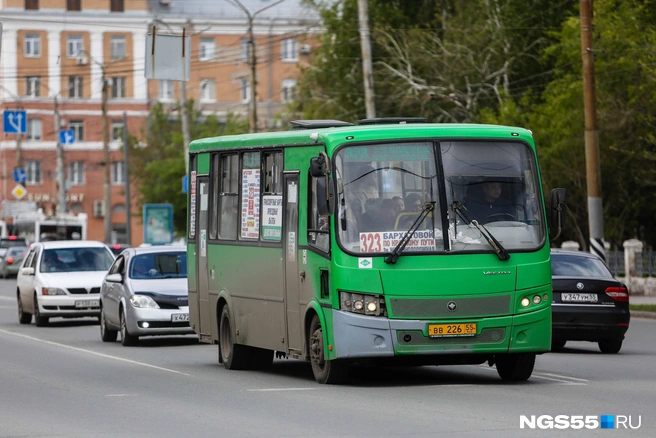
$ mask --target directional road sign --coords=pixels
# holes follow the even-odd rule
[[[23,134],[26,132],[27,120],[26,111],[22,110],[5,110],[4,113],[3,128],[4,126],[4,133],[15,134]]]
[[[27,177],[27,173],[25,168],[15,168],[13,172],[13,177],[15,182],[17,183],[21,183],[26,181]]]
[[[60,130],[59,134],[60,140],[61,145],[73,144],[75,139],[74,131],[72,130]]]
[[[21,184],[17,184],[11,192],[14,197],[19,200],[23,198],[27,194],[27,190]]]
[[[188,175],[184,175],[182,178],[182,192],[185,194],[187,194],[189,185]]]

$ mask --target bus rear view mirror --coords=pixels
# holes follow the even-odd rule
[[[330,174],[330,165],[329,160],[326,154],[322,151],[318,157],[313,157],[310,162],[310,173],[312,177],[322,177]]]
[[[332,215],[334,210],[334,191],[333,186],[330,178],[326,176],[322,178],[318,178],[316,187],[317,207],[319,216]]]
[[[566,199],[566,190],[563,188],[556,188],[552,190],[551,198],[550,221],[550,233],[556,232],[556,235],[551,239],[553,240],[557,239],[560,235],[565,223]]]

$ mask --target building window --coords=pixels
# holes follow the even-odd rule
[[[110,53],[111,59],[122,59],[126,57],[126,41],[124,36],[112,36],[110,42]]]
[[[250,79],[248,78],[242,78],[241,81],[241,97],[242,103],[248,103],[250,100],[251,95],[250,88]]]
[[[41,169],[41,162],[36,160],[29,160],[26,167],[27,175],[27,184],[41,184],[42,180]]]
[[[200,85],[200,102],[213,102],[216,100],[215,95],[215,81],[212,79],[202,79]]]
[[[111,128],[112,141],[121,141],[123,138],[123,126],[124,126],[122,121],[112,121]]]
[[[40,96],[40,76],[27,76],[26,79],[26,84],[25,95],[29,97],[35,98]]]
[[[75,142],[83,142],[84,140],[84,121],[78,120],[71,120],[69,123],[69,129],[74,131],[74,138]]]
[[[281,40],[281,61],[298,61],[297,48],[297,42],[295,38],[290,38]]]
[[[110,0],[110,11],[113,12],[124,12],[124,0]]]
[[[76,161],[74,162],[70,162],[68,166],[68,182],[74,185],[84,185],[84,162],[80,161]]]
[[[164,100],[173,100],[173,89],[174,85],[172,80],[159,80],[159,99]],[[184,86],[185,84],[181,85]]]
[[[69,98],[83,98],[83,76],[69,76]]]
[[[37,0],[25,0],[25,9],[28,10],[38,10],[39,8],[39,1]]]
[[[125,183],[124,172],[124,163],[121,161],[115,161],[117,162],[112,162],[112,166],[111,170],[112,178],[111,183],[117,185],[122,185]]]
[[[83,39],[82,35],[69,35],[67,41],[67,54],[68,58],[74,58],[78,57],[83,50]]]
[[[297,79],[286,79],[282,81],[281,92],[281,102],[292,102],[295,97],[295,90],[297,83]]]
[[[240,42],[240,60],[243,61],[247,61],[249,57],[249,40],[247,39],[241,39]]]
[[[81,11],[81,0],[67,0],[67,10],[70,11]]]
[[[41,52],[40,49],[41,44],[40,43],[40,34],[25,34],[25,57],[40,57]]]
[[[111,80],[111,97],[115,99],[125,98],[125,89],[126,77],[112,77]]]
[[[27,123],[27,129],[26,136],[27,140],[37,141],[42,139],[42,123],[41,119],[32,119],[28,118]]]
[[[200,61],[210,61],[214,59],[215,55],[215,42],[214,38],[201,38],[200,45],[200,51],[199,49],[200,55]]]

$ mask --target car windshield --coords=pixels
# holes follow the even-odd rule
[[[173,278],[187,278],[187,258],[185,252],[167,252],[165,253],[155,253],[141,254],[134,257],[131,263],[129,276],[133,279],[150,279]]]
[[[46,249],[43,253],[40,264],[40,272],[48,273],[69,272],[98,271],[107,271],[113,262],[113,257],[107,248],[91,247],[81,247],[79,248],[64,248]]]
[[[569,255],[559,254],[552,254],[551,264],[553,276],[572,277],[585,277],[608,278],[613,278],[612,274],[602,261],[595,258],[589,257]]]

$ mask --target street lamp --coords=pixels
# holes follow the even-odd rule
[[[16,134],[16,168],[22,168],[22,150],[21,146],[22,138],[22,133],[18,132]],[[15,94],[2,85],[0,87],[14,99],[16,104],[16,109],[20,109],[22,107],[21,102],[21,97]]]
[[[285,0],[279,0],[252,13],[248,9],[243,6],[239,0],[225,0],[239,8],[246,14],[248,21],[249,46],[250,64],[250,106],[249,129],[251,133],[257,132],[257,96],[256,63],[255,42],[253,34],[253,20],[258,14],[266,10],[283,2]]]

